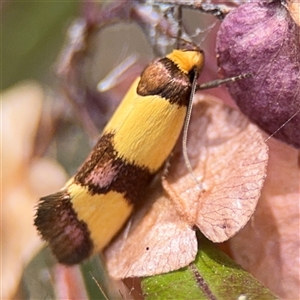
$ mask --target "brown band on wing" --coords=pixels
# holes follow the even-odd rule
[[[75,183],[78,183],[83,186],[87,187],[91,194],[105,194],[110,191],[114,191],[123,194],[125,199],[131,204],[136,205],[140,204],[141,198],[154,175],[147,167],[142,167],[125,161],[114,148],[113,143],[114,134],[109,133],[102,136],[94,148],[89,158],[82,166],[75,176]]]
[[[62,191],[57,193],[41,198],[39,204],[39,208],[36,213],[34,223],[42,237],[48,242],[53,252],[60,263],[67,265],[77,264],[91,255],[93,251],[93,243],[91,239],[89,229],[84,221],[79,221],[76,213],[72,205],[70,196],[67,191]]]
[[[167,100],[172,104],[176,104],[180,106],[188,106],[189,101],[191,92],[191,83],[193,79],[194,75],[194,71],[192,70],[187,74],[181,71],[178,67],[173,61],[168,58],[163,58],[153,62],[148,65],[141,75],[141,79],[137,88],[137,93],[142,96],[156,95],[161,97]]]

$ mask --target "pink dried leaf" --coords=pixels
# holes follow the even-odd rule
[[[215,101],[211,97],[199,95],[197,103],[194,107],[192,116],[193,120],[189,129],[188,146],[188,153],[193,169],[194,174],[204,190],[200,191],[195,181],[186,168],[180,146],[176,148],[170,163],[169,173],[163,182],[164,187],[172,200],[177,210],[181,215],[191,226],[196,225],[206,237],[215,242],[221,242],[227,240],[245,226],[255,209],[266,174],[266,169],[268,157],[268,150],[261,134],[255,125],[251,124],[246,117],[239,112]]]
[[[299,204],[300,194],[300,184],[299,151],[280,142],[273,139],[269,141],[270,153],[270,162],[268,165],[268,175],[264,186],[262,190],[262,194],[255,213],[248,224],[235,236],[229,241],[233,257],[239,264],[253,275],[266,286],[279,295],[281,299],[298,299],[300,288],[300,278],[299,274],[300,266],[300,236],[299,232],[300,224],[300,208]]]

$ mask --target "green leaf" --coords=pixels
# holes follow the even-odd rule
[[[98,255],[94,255],[85,262],[81,264],[81,268],[84,281],[85,281],[86,289],[90,299],[104,300],[109,299],[122,300],[120,292],[116,288],[114,281],[110,278],[106,271],[105,267],[100,259]]]
[[[3,12],[1,15],[1,53],[3,58],[0,63],[2,74],[0,89],[4,89],[12,85],[21,80],[28,79],[35,79],[40,81],[44,79],[49,79],[51,73],[49,70],[55,61],[60,49],[65,36],[65,32],[68,24],[76,14],[79,9],[79,3],[76,1],[0,1],[5,2],[1,8]]]
[[[199,251],[195,261],[189,266],[173,272],[143,279],[142,284],[142,289],[147,300],[162,299],[208,299],[212,300],[237,299],[243,300],[256,299],[264,299],[268,300],[275,299],[279,299],[250,274],[244,270],[223,252],[212,243],[201,236],[199,243]]]

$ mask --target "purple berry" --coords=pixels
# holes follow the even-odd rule
[[[232,11],[223,21],[217,36],[217,49],[220,72],[223,77],[229,77],[247,73],[252,73],[252,77],[234,82],[228,86],[232,96],[243,113],[264,130],[278,139],[300,149],[300,27],[294,22],[286,8],[278,1],[244,4]]]

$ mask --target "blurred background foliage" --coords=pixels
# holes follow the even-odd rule
[[[9,1],[1,3],[1,46],[2,52],[1,57],[1,91],[23,79],[49,80],[49,76],[53,76],[53,72],[49,72],[61,48],[67,26],[74,17],[78,14],[80,7],[80,2],[76,1]]]
[[[89,141],[77,122],[68,118],[74,116],[70,111],[70,103],[58,93],[62,90],[58,87],[56,71],[58,58],[66,39],[66,35],[69,25],[82,14],[84,2],[80,1],[9,1],[1,3],[1,83],[0,90],[5,90],[17,84],[21,81],[27,81],[32,79],[40,83],[44,91],[43,105],[50,115],[55,117],[56,110],[52,108],[57,106],[65,112],[62,116],[59,111],[57,118],[61,118],[65,121],[59,124],[58,136],[46,151],[46,155],[57,159],[67,170],[70,174],[74,173],[85,157],[90,149]],[[119,62],[126,53],[138,49],[138,52],[148,55],[152,50],[145,51],[146,40],[132,44],[130,40],[137,40],[137,36],[143,36],[137,25],[123,24],[116,27],[109,27],[102,38],[102,43],[96,43],[93,59],[88,62],[87,82],[94,87],[98,79],[94,79],[92,68],[103,75],[94,75],[98,78],[104,75]],[[18,288],[13,295],[13,299],[55,299],[53,279],[48,268],[53,267],[52,257],[47,250],[43,250],[27,267],[24,271]],[[104,269],[98,265],[93,261],[93,268],[87,266],[83,269],[86,291],[91,299],[100,299],[104,297],[90,275],[91,269],[98,279],[105,275],[96,271]],[[21,123],[20,116],[25,115],[22,107],[19,116],[15,113],[11,115],[12,122]],[[33,207],[27,212],[22,211],[29,216],[30,222],[27,226],[32,226]],[[42,130],[43,136],[38,135],[35,141],[43,143],[44,134]],[[17,217],[13,222],[19,223],[22,228],[27,229]],[[31,199],[30,207],[36,204],[37,196]],[[5,227],[2,232],[11,233],[14,229]],[[25,147],[31,149],[32,145],[27,140]],[[10,124],[3,130],[10,130],[14,127]],[[13,232],[14,238],[17,238],[19,233]],[[16,276],[14,280],[18,283],[20,277]],[[29,112],[31,107],[24,105]],[[19,100],[23,100],[22,96],[18,95]],[[122,97],[114,97],[119,101]],[[21,196],[19,201],[24,202]],[[124,40],[126,45],[122,48]],[[2,200],[8,199],[6,195]],[[116,59],[115,55],[120,55]]]

